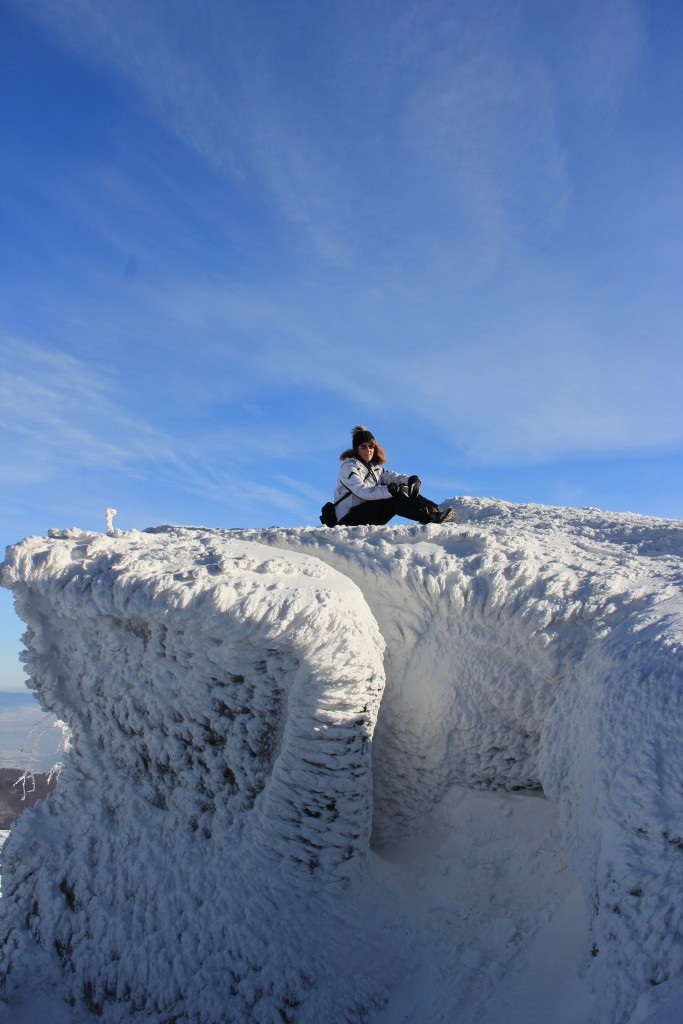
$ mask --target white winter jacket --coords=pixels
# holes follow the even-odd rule
[[[352,508],[366,501],[385,499],[391,497],[387,485],[392,482],[408,482],[408,475],[395,472],[373,463],[368,464],[357,458],[351,457],[344,460],[341,464],[333,500],[340,503],[336,505],[337,522],[341,520]]]

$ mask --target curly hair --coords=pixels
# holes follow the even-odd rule
[[[375,447],[372,459],[370,460],[372,464],[381,465],[387,461],[385,453],[381,445],[373,438],[373,442]],[[339,457],[341,462],[347,458],[359,458],[357,447],[355,445],[347,449],[341,453]],[[353,440],[357,435],[363,433],[369,433],[366,427],[362,425],[357,425],[351,430]]]

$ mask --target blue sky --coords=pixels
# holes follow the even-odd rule
[[[2,546],[57,525],[103,529],[106,506],[118,508],[115,525],[123,529],[171,522],[223,526],[315,523],[354,423],[366,423],[387,448],[390,467],[419,475],[430,498],[469,494],[683,518],[683,287],[682,6],[672,0],[520,0],[418,0],[269,0],[3,0],[0,9],[0,390]],[[16,657],[21,629],[6,591],[0,592],[0,689],[22,685]]]

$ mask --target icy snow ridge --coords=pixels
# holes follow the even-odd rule
[[[106,536],[69,531],[9,548],[3,574],[29,627],[27,665],[42,702],[72,727],[71,749],[56,795],[22,820],[4,850],[5,967],[19,975],[40,946],[59,965],[66,993],[115,1021],[139,1011],[154,1021],[362,1021],[385,999],[394,968],[407,971],[412,952],[400,946],[369,856],[371,816],[376,850],[412,832],[452,785],[542,790],[559,805],[564,845],[592,918],[592,949],[585,949],[598,990],[596,1021],[637,1023],[653,988],[679,986],[683,963],[683,828],[681,820],[683,649],[683,526],[646,517],[459,499],[457,523],[450,526],[229,531],[169,527]]]

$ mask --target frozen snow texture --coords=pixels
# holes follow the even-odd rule
[[[79,1000],[109,1020],[129,1020],[137,1010],[146,1019],[208,1021],[287,1021],[306,1002],[305,1019],[320,1020],[319,993],[338,1006],[328,1019],[359,1019],[355,999],[365,1000],[363,976],[379,954],[363,949],[362,930],[366,910],[356,906],[368,852],[371,820],[370,743],[384,680],[381,636],[358,588],[310,556],[275,553],[257,544],[192,535],[177,543],[140,533],[114,539],[70,532],[47,541],[31,538],[11,551],[3,573],[15,590],[18,609],[29,622],[27,663],[40,698],[71,727],[71,746],[55,797],[18,822],[3,853],[4,922],[2,967],[10,973],[32,970],[35,941],[60,962],[67,998]],[[340,968],[336,951],[358,926],[362,933]],[[330,934],[318,934],[320,914],[326,915]],[[348,970],[355,974],[353,985],[343,983]]]
[[[382,931],[390,917],[369,859],[371,811],[376,848],[418,832],[424,817],[452,786],[543,789],[559,806],[564,846],[592,917],[596,1020],[622,1024],[655,986],[665,995],[683,973],[683,823],[681,819],[683,652],[683,526],[646,517],[460,499],[457,523],[445,527],[315,528],[227,531],[167,527],[106,537],[69,531],[9,548],[2,579],[15,593],[19,613],[29,622],[27,663],[41,701],[72,728],[72,746],[57,794],[24,820],[7,843],[3,877],[9,933],[4,965],[18,974],[40,946],[60,960],[67,994],[103,1010],[107,1020],[125,1020],[137,1007],[155,1020],[238,1021],[361,1021],[386,996],[393,964],[407,971],[413,952]],[[512,922],[502,918],[495,931],[502,948],[514,940]]]

